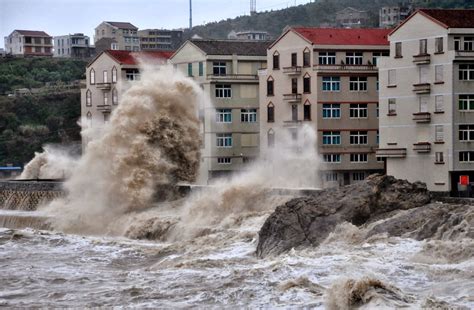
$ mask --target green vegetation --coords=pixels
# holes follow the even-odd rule
[[[76,91],[45,95],[13,97],[0,96],[0,166],[10,163],[21,165],[26,163],[34,157],[34,152],[41,151],[44,144],[53,143],[57,143],[68,144],[80,141],[80,129],[77,123],[80,116],[80,93],[78,89]]]
[[[204,38],[227,38],[227,34],[231,31],[258,30],[268,31],[274,38],[278,37],[286,26],[317,26],[327,24],[334,24],[336,13],[337,12],[347,7],[353,7],[357,9],[369,11],[370,26],[378,27],[378,14],[380,7],[388,5],[396,5],[404,1],[396,0],[320,0],[313,3],[306,4],[275,11],[269,11],[258,13],[252,16],[242,16],[232,19],[223,20],[218,22],[209,23],[205,25],[193,27],[192,33],[187,33],[187,37],[196,34]],[[415,7],[465,8],[474,8],[474,1],[456,0],[419,0],[415,2]]]
[[[84,74],[87,61],[81,60],[63,59],[51,58],[0,58],[0,94],[4,94],[9,93],[18,88],[40,88],[47,85],[54,84],[69,84],[77,80],[85,78]]]

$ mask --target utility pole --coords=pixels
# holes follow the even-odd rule
[[[192,27],[192,0],[189,0],[189,28],[191,31]]]
[[[250,15],[254,15],[256,12],[256,0],[250,0]]]

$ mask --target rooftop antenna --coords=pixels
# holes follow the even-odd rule
[[[256,14],[256,0],[250,0],[250,15],[252,15]]]
[[[192,0],[189,0],[189,29],[192,29]]]

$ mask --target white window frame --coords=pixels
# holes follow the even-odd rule
[[[474,80],[474,64],[459,64],[459,80],[462,81],[470,81]]]
[[[341,154],[323,154],[323,162],[328,163],[341,163]]]
[[[363,52],[346,52],[346,65],[362,65],[363,63]]]
[[[104,105],[108,105],[108,94],[107,92],[103,92],[103,103]]]
[[[352,172],[352,181],[355,181],[356,182],[365,180],[366,176],[365,172],[361,171],[363,172]]]
[[[322,133],[322,137],[323,145],[340,145],[341,143],[341,132],[339,131],[325,131]],[[325,142],[329,142],[330,143],[325,143]]]
[[[396,98],[389,98],[388,101],[388,114],[391,115],[395,115],[397,113],[396,108]]]
[[[232,163],[232,158],[230,157],[219,157],[218,156],[217,161],[218,164],[229,165]]]
[[[444,82],[444,69],[443,65],[435,65],[435,82],[440,83],[440,82]]]
[[[464,37],[463,48],[464,51],[474,51],[474,37]]]
[[[340,119],[341,117],[341,105],[339,104],[333,103],[335,104],[323,104],[322,111],[322,115],[323,119]]]
[[[219,123],[232,123],[232,109],[216,109],[216,122]]]
[[[108,74],[107,70],[103,70],[103,83],[108,83]]]
[[[95,84],[95,71],[96,70],[92,69],[90,71],[90,84]]]
[[[364,119],[368,118],[368,104],[350,104],[350,118],[355,119]]]
[[[396,75],[396,70],[394,69],[390,69],[386,72],[388,72],[388,86],[396,86],[397,82]]]
[[[364,91],[365,93],[368,89],[368,78],[366,77],[350,77],[349,86],[350,91],[354,91],[359,92]]]
[[[464,95],[459,95],[458,104],[459,111],[466,112],[470,112],[474,111],[474,94],[462,94]],[[461,105],[463,106],[461,110]]]
[[[474,162],[474,151],[460,151],[459,154],[459,162],[462,163],[470,163]]]
[[[257,121],[257,109],[241,109],[241,122],[244,123],[256,123]]]
[[[336,53],[334,52],[319,52],[318,55],[318,63],[321,65],[335,65],[336,61]]]
[[[460,124],[458,128],[458,137],[460,142],[470,142],[474,141],[474,124]]]
[[[218,98],[226,98],[224,99],[232,98],[232,88],[230,84],[216,84],[215,87],[215,97]]]
[[[86,92],[86,106],[92,106],[92,92],[88,89]]]
[[[368,131],[350,131],[350,144],[353,145],[367,145],[368,143]]]
[[[338,180],[338,173],[336,172],[326,172],[325,175],[325,181],[328,182],[337,182]]]
[[[442,95],[436,95],[435,98],[435,112],[444,112],[444,96]]]
[[[217,133],[216,136],[216,146],[219,148],[232,148],[233,141],[232,140],[232,133]]]
[[[367,163],[368,161],[368,154],[366,153],[351,153],[350,156],[350,162],[353,163]]]
[[[435,152],[435,163],[444,163],[444,153],[442,152]]]
[[[327,77],[322,77],[322,91],[325,92],[340,92],[341,87],[340,86],[341,84],[340,77],[332,76],[325,76]]]
[[[217,62],[213,62],[213,75],[218,76],[223,76],[227,75],[227,67],[226,62],[216,61]],[[216,72],[217,70],[217,74]]]
[[[112,83],[117,83],[117,71],[116,67],[113,67],[112,70]]]
[[[435,142],[443,142],[444,140],[444,126],[442,125],[435,125]]]

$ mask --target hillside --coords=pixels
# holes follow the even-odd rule
[[[185,35],[189,37],[196,34],[204,38],[227,38],[227,34],[232,30],[238,31],[251,30],[261,30],[269,32],[273,38],[278,37],[287,25],[314,26],[318,26],[322,24],[330,24],[334,23],[336,12],[350,6],[362,10],[369,11],[371,27],[378,27],[378,11],[382,6],[391,5],[397,5],[403,1],[397,0],[318,0],[315,2],[280,10],[260,12],[252,16],[240,16],[233,19],[229,19],[193,27],[192,32],[188,31]],[[416,7],[464,8],[474,8],[474,2],[462,0],[419,0],[414,2]]]

